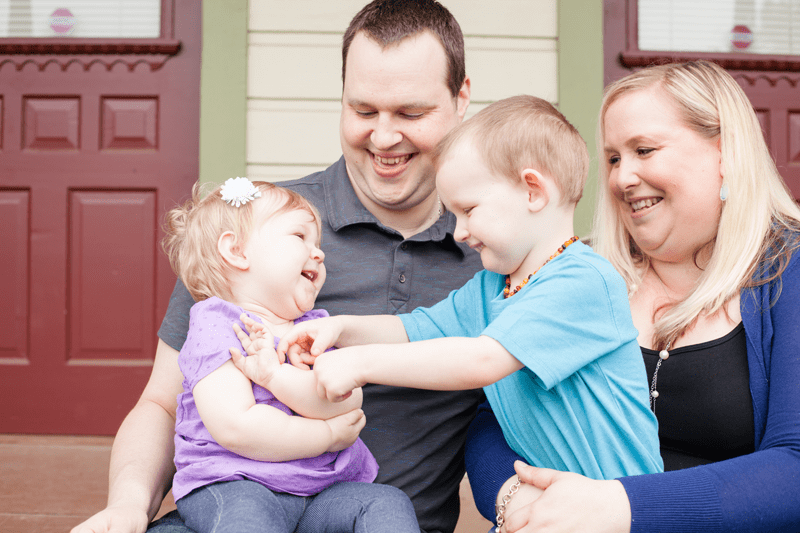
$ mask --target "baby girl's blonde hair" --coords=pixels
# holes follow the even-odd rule
[[[162,245],[174,271],[184,284],[196,302],[215,296],[227,300],[232,300],[229,278],[231,267],[218,252],[217,245],[220,236],[226,232],[232,232],[236,237],[236,247],[244,247],[255,224],[265,222],[275,215],[296,210],[305,210],[315,219],[321,237],[321,218],[315,207],[301,195],[291,190],[280,187],[268,182],[254,181],[253,185],[261,192],[261,197],[238,207],[226,203],[221,197],[221,185],[196,183],[193,187],[191,200],[167,212],[164,227],[165,235]],[[269,203],[265,210],[266,220],[255,220],[253,202]]]

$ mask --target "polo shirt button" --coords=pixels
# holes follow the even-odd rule
[[[405,283],[405,281],[406,279],[404,274],[401,274],[399,277],[400,284],[401,283]]]

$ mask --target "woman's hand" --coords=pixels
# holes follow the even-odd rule
[[[630,504],[623,485],[617,480],[593,480],[577,474],[529,466],[517,460],[515,468],[522,482],[544,490],[544,494],[531,504],[510,514],[506,520],[506,529],[508,533],[554,533],[558,532],[581,533],[629,533],[631,520]]]
[[[516,491],[505,506],[504,518],[507,524],[510,517],[519,511],[522,517],[527,517],[528,507],[538,499],[544,491],[528,483],[521,483]],[[507,498],[513,485],[517,482],[519,476],[512,476],[501,488],[496,501],[496,510],[500,505],[505,497]],[[504,526],[499,529],[501,533],[508,533],[508,529]]]

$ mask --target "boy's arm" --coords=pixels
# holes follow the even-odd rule
[[[363,412],[358,409],[325,421],[289,415],[272,406],[256,403],[253,395],[251,382],[235,367],[232,361],[227,362],[199,381],[193,389],[194,400],[201,418],[212,437],[222,446],[235,453],[254,460],[278,462],[318,456],[327,451],[337,451],[352,445],[365,423]]]
[[[318,356],[331,347],[343,347],[369,344],[408,343],[408,337],[402,322],[398,317],[391,315],[379,315],[363,316],[339,315],[334,317],[321,318],[296,324],[281,340],[278,346],[278,353],[284,355],[288,353],[293,361],[292,353],[307,352],[314,358]]]
[[[464,390],[480,388],[496,382],[522,368],[522,364],[497,341],[487,336],[475,338],[457,337],[441,338],[402,344],[354,346],[323,354],[317,358],[314,369],[319,384],[317,393],[334,401],[346,396],[350,391],[367,383],[435,390]]]
[[[248,379],[268,390],[279,400],[295,412],[305,417],[326,420],[360,408],[362,403],[362,393],[360,389],[344,402],[331,402],[321,398],[316,393],[316,379],[310,371],[300,369],[288,364],[282,364],[273,347],[274,341],[271,334],[263,328],[255,329],[252,324],[247,326],[251,332],[249,336],[235,323],[233,329],[249,356],[245,357],[234,347],[229,350],[234,364]]]

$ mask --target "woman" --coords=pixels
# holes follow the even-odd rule
[[[651,402],[659,421],[663,456],[667,472],[598,482],[578,475],[516,465],[523,486],[509,497],[515,454],[507,447],[489,410],[482,411],[471,428],[467,454],[468,472],[481,490],[474,497],[485,516],[497,501],[509,500],[505,513],[507,531],[681,531],[800,531],[800,257],[800,212],[773,164],[751,105],[737,83],[721,68],[707,61],[654,67],[631,74],[607,87],[600,112],[599,147],[604,156],[593,240],[595,250],[610,260],[627,281],[633,316],[651,384]]]

